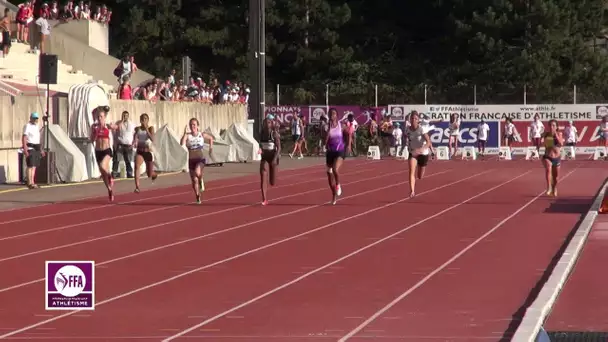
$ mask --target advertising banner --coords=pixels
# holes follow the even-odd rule
[[[339,120],[343,121],[346,120],[349,115],[352,114],[359,125],[365,125],[370,123],[374,115],[379,111],[375,108],[371,107],[353,106],[331,106],[328,108],[335,108],[338,112]],[[312,124],[318,124],[320,119],[323,115],[327,116],[328,107],[324,106],[310,106],[309,109],[310,114],[309,117],[309,122]]]
[[[454,113],[458,114],[462,120],[471,120],[502,121],[506,118],[512,118],[516,121],[531,121],[537,113],[543,122],[552,119],[564,121],[572,120],[579,121],[587,121],[600,120],[603,116],[608,114],[608,105],[604,104],[558,104],[536,105],[459,105],[439,104],[437,105],[389,105],[388,110],[394,120],[403,120],[405,115],[414,110],[429,115],[432,120],[449,120],[450,115]]]
[[[273,114],[282,125],[286,124],[291,122],[292,118],[306,112],[305,114],[308,115],[307,107],[297,106],[265,106],[265,114]],[[305,109],[305,111],[302,110]]]
[[[480,123],[479,121],[469,121],[465,122],[462,122],[460,127],[459,142],[459,147],[470,146],[477,146],[478,136],[478,130],[477,128]],[[444,122],[434,123],[435,129],[429,132],[429,136],[434,147],[435,146],[448,146],[449,139],[448,122]],[[486,145],[487,148],[498,148],[500,141],[500,131],[499,122],[495,121],[488,121],[487,123],[490,128]],[[399,123],[403,126],[403,121],[394,121]]]
[[[288,124],[292,119],[295,116],[302,114],[308,123],[318,125],[321,116],[327,116],[328,107],[324,105],[304,106],[287,106],[265,106],[265,113],[267,114],[272,113],[282,125]],[[359,125],[365,125],[369,123],[374,115],[379,118],[382,110],[387,107],[379,107],[379,108],[359,106],[331,106],[328,108],[335,108],[338,112],[338,116],[340,120],[346,120],[349,114],[352,114]]]
[[[592,148],[598,146],[600,135],[600,120],[594,121],[574,121],[573,125],[577,128],[577,153],[584,153],[582,154],[594,153]],[[530,122],[523,122],[514,122],[516,128],[519,134],[515,137],[516,141],[514,142],[513,147],[524,147],[531,146],[532,144],[529,134]],[[568,122],[566,121],[558,121],[559,126],[562,131],[567,126]],[[547,121],[544,121],[545,130],[549,129]]]

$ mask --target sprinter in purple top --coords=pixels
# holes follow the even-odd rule
[[[345,157],[345,151],[351,151],[351,136],[346,125],[339,122],[337,109],[331,108],[329,111],[329,130],[326,136],[325,145],[327,150],[326,155],[326,162],[329,186],[332,192],[332,204],[336,204],[338,198],[342,192],[339,179],[339,170]]]

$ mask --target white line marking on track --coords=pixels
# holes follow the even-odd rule
[[[95,304],[97,307],[146,290],[184,277],[246,256],[261,251],[306,235],[308,235],[327,228],[365,215],[403,202],[409,200],[409,197],[401,200],[368,210],[368,211],[353,215],[330,223],[291,237],[282,241],[275,242],[261,246],[231,257],[195,269],[133,290],[101,301]],[[36,323],[30,325],[6,334],[0,335],[0,339],[6,338],[58,320],[78,313],[80,311],[73,311]],[[418,197],[434,192],[479,176],[494,171],[492,168],[488,170],[469,176],[447,184],[442,185],[426,191],[419,193]],[[384,189],[382,188],[376,188],[376,189],[363,192],[350,196],[353,197]],[[429,177],[448,172],[451,170],[445,170],[428,176]],[[312,271],[295,280],[301,279],[310,275],[316,271]],[[402,183],[405,184],[409,182],[402,182],[391,185],[385,188],[397,186]],[[339,262],[335,262],[324,267],[326,268],[330,267]],[[381,242],[376,242],[364,248],[368,248]],[[228,312],[224,312],[221,316],[228,314],[237,309]],[[427,219],[420,221],[415,225],[423,223]],[[214,316],[213,320],[219,318],[220,316]],[[493,191],[495,188],[491,188],[486,191]],[[522,176],[519,176],[510,180],[512,181]],[[34,282],[45,281],[43,279]],[[33,281],[25,284],[34,283]],[[345,197],[340,200],[347,199]],[[240,307],[245,305],[241,304]],[[318,205],[312,207],[318,207]]]
[[[546,190],[544,190],[534,197],[497,224],[470,244],[457,253],[444,263],[428,274],[418,282],[371,316],[358,326],[342,337],[338,342],[344,342],[362,330],[372,322],[381,316],[414,291],[423,285],[438,273],[445,269],[480,242],[500,228],[503,225],[529,206],[545,194]],[[578,169],[577,167],[561,178],[561,182],[568,177]]]
[[[88,221],[79,222],[74,224],[70,224],[52,228],[35,231],[11,236],[0,237],[0,241],[3,241],[15,239],[51,232],[63,230],[95,223],[110,221],[117,219],[142,215],[183,207],[193,204],[193,203],[185,203],[146,210],[132,212],[120,215],[109,216],[99,219]],[[217,200],[234,197],[240,197],[246,194],[255,193],[259,192],[261,190],[257,189],[255,190],[246,191],[234,194],[224,195],[208,199],[205,199],[201,202],[206,203]],[[327,178],[319,177],[313,179],[277,186],[277,188],[287,188],[304,184],[323,181]],[[343,174],[346,175],[353,175],[371,171],[374,169],[366,169]],[[15,222],[21,222],[21,220],[15,220]],[[128,204],[132,202],[124,202]],[[97,208],[103,208],[101,207],[94,207]]]
[[[115,205],[117,204],[106,204],[100,206],[90,207],[73,210],[68,210],[55,213],[27,217],[20,219],[0,222],[0,225],[26,221],[41,218],[45,218],[80,212],[98,209]],[[64,204],[88,199],[103,198],[102,196],[91,196],[71,200],[49,203],[23,208],[17,208],[0,210],[0,213],[22,210],[33,208],[38,208],[56,204]],[[191,191],[184,191],[186,192],[172,193],[164,195],[153,196],[125,202],[117,202],[120,204],[134,203],[152,199],[169,197],[191,193]],[[255,181],[238,183],[223,185],[216,188],[209,189],[206,191],[211,191],[219,189],[224,189],[243,185],[256,184],[260,182],[257,180]],[[282,176],[282,179],[296,177],[319,172],[315,170],[316,171],[308,171],[300,173],[289,174],[285,176]],[[288,171],[295,171],[303,169],[314,168],[324,169],[325,165],[314,165],[300,168],[288,169]],[[187,184],[161,188],[157,190],[158,192],[171,189],[175,189],[179,187],[183,187]],[[212,182],[217,182],[222,180],[213,180]],[[364,163],[359,163],[364,165]]]
[[[0,263],[29,256],[71,247],[101,240],[112,239],[121,236],[173,224],[224,213],[250,207],[258,206],[258,203],[252,203],[201,214],[161,223],[124,231],[112,234],[53,247],[34,251],[0,259]],[[295,210],[279,215],[238,226],[239,228],[268,220],[272,218],[276,218],[315,208],[325,204],[314,205]],[[274,200],[296,197],[320,191],[327,191],[327,186],[284,196],[278,197]],[[368,181],[372,179],[384,178],[388,175],[397,175],[405,171],[399,171],[391,173],[346,183],[344,185],[354,184]],[[210,237],[219,234],[216,232],[199,237],[175,242],[176,243],[165,245],[167,246]],[[365,193],[374,192],[395,186],[395,184],[371,190]],[[107,220],[105,219],[70,225],[69,227],[97,222]],[[343,197],[343,199],[360,196],[362,194],[356,194],[351,196]],[[432,175],[449,172],[452,170],[445,170]],[[220,231],[223,232],[234,230],[235,227]],[[20,236],[30,235],[34,235],[29,233]],[[115,216],[112,218],[118,218],[123,216]]]
[[[131,258],[153,252],[176,246],[238,229],[274,219],[291,215],[307,210],[313,209],[326,204],[319,204],[268,217],[255,221],[235,226],[222,230],[213,232],[195,237],[189,240],[185,240],[163,245],[153,248],[102,262],[96,263],[96,267]],[[122,232],[97,238],[55,247],[8,258],[13,259],[59,249],[75,246],[81,244],[102,240],[132,233],[181,222],[220,213],[220,211],[188,217],[173,221]],[[341,197],[340,201],[347,199],[364,195],[374,192],[379,191],[399,185],[408,183],[407,181],[366,191],[349,196]],[[5,292],[44,281],[44,278],[34,280],[0,289],[0,293]],[[327,188],[323,188],[306,192],[279,197],[275,200],[297,196],[322,190]],[[377,178],[383,178],[391,174],[384,174],[379,176],[351,182],[344,185],[362,182]],[[451,172],[451,170],[444,170],[427,176],[427,178]],[[232,208],[224,211],[230,211],[235,209],[253,206],[254,205],[247,205],[245,206]],[[306,234],[296,235],[296,238],[300,238]],[[479,174],[489,173],[490,170]],[[8,259],[0,259],[1,262]],[[401,173],[401,171],[394,173],[396,174]],[[280,240],[274,243],[280,243]],[[289,241],[287,239],[282,241]]]
[[[268,291],[258,296],[231,308],[221,313],[168,338],[162,341],[167,342],[187,334],[224,316],[267,297],[281,290],[299,282],[311,276],[352,257],[359,254],[409,230],[460,206],[510,183],[530,173],[530,170],[486,190],[459,203],[451,206],[441,211],[416,222],[398,231],[387,236],[383,239],[369,244],[331,262],[317,268],[293,280]],[[353,216],[350,218],[355,218],[408,200],[410,198],[406,198],[396,202],[387,204]],[[461,182],[464,180],[480,176],[476,174],[469,177],[463,178],[462,180],[438,187],[418,194],[418,196]]]
[[[42,215],[36,216],[32,216],[17,220],[5,221],[0,222],[0,225],[41,218],[52,217],[66,214],[70,214],[82,211],[95,210],[105,207],[111,206],[117,204],[107,204],[105,205],[92,207],[75,210],[68,210],[56,213]],[[63,204],[91,199],[95,199],[104,200],[106,197],[95,195],[68,200],[25,207],[6,209],[0,210],[0,214],[7,212],[23,210],[28,210],[32,208],[39,208],[59,204]],[[296,171],[318,168],[316,169],[324,170],[326,167],[322,164],[293,168],[283,170],[282,172],[289,171],[289,174],[281,177],[283,179],[303,176],[319,172],[319,170],[313,170],[300,173],[296,173]],[[192,190],[188,191],[148,197],[126,202],[117,202],[118,205],[123,204],[134,203],[151,199],[162,198],[191,193]],[[223,185],[205,190],[207,192],[219,189],[223,189],[245,185],[254,184],[259,184],[259,180],[245,182]],[[180,188],[188,185],[184,184],[160,188],[157,190],[152,188],[152,191],[157,192]],[[367,161],[363,162],[358,162],[350,165],[361,166],[365,166],[369,164],[379,163],[379,161]],[[234,177],[234,179],[256,177],[256,174],[246,176]],[[209,181],[211,183],[215,183],[222,182],[228,178]]]

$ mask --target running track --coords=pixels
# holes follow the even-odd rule
[[[606,177],[599,164],[589,161],[563,162],[560,199],[545,198],[543,174],[538,161],[432,162],[425,178],[417,184],[417,198],[409,201],[405,162],[348,160],[342,171],[343,196],[335,207],[326,204],[330,197],[323,166],[283,172],[279,175],[279,186],[270,190],[271,205],[261,208],[256,176],[207,183],[203,206],[190,205],[193,197],[187,186],[117,196],[118,205],[108,205],[101,197],[42,206],[35,209],[0,212],[0,339],[150,341],[203,339],[213,341],[361,341],[365,340],[458,341],[470,340],[495,341],[509,337],[553,258],[588,207],[577,210],[563,210],[564,201],[590,202]],[[96,260],[96,311],[44,311],[44,260]]]

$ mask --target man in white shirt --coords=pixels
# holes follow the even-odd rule
[[[129,119],[129,111],[123,111],[121,120],[116,123],[117,127],[118,127],[114,141],[114,150],[112,170],[112,174],[114,178],[119,178],[120,175],[118,170],[119,164],[119,154],[122,155],[125,165],[127,176],[127,178],[133,178],[132,160],[133,152],[133,145],[135,130],[135,126]]]
[[[38,125],[39,117],[38,113],[35,112],[30,115],[30,121],[23,127],[22,144],[22,148],[26,161],[27,168],[26,177],[26,181],[28,188],[32,189],[39,188],[35,181],[36,168],[40,165],[41,159],[45,154],[41,146],[41,139],[40,128]]]
[[[488,137],[488,134],[490,130],[489,125],[482,119],[480,123],[477,128],[478,132],[477,136],[478,142],[477,140],[478,145],[479,155],[483,157],[485,153],[485,148]]]

